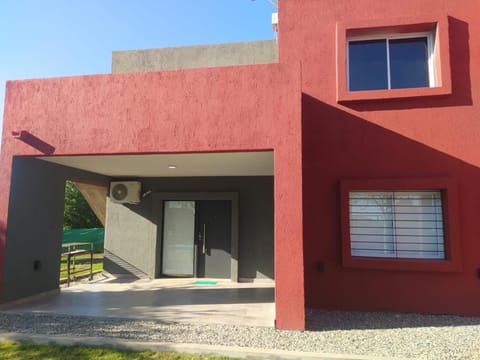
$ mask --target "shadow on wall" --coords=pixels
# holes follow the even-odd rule
[[[6,236],[6,227],[4,223],[2,222],[0,222],[0,244],[5,244]],[[0,258],[3,254],[3,247],[0,247],[0,250],[2,250],[2,252],[0,252]]]
[[[3,271],[4,248],[6,241],[6,227],[4,223],[0,221],[0,292],[1,290],[1,286]]]
[[[22,141],[27,144],[46,155],[50,155],[54,153],[55,147],[47,143],[41,139],[27,131],[23,130],[21,131],[16,131],[12,132],[12,136],[17,139]]]
[[[382,127],[304,94],[303,101],[304,249],[306,306],[312,308],[369,311],[395,311],[437,313],[454,313],[468,315],[480,314],[478,304],[480,290],[476,269],[480,268],[479,253],[478,200],[480,196],[480,169],[454,157],[388,129]],[[461,228],[461,237],[450,240],[460,242],[462,252],[463,272],[454,273],[401,271],[345,268],[341,264],[340,179],[399,179],[403,178],[452,178],[458,186],[459,220],[457,226]],[[442,131],[443,143],[454,141],[451,132]],[[436,99],[438,107],[443,100]],[[433,125],[436,119],[428,119]],[[426,121],[422,116],[418,121]]]
[[[414,108],[431,108],[438,107],[467,106],[473,104],[471,93],[470,66],[469,35],[469,28],[468,23],[453,17],[448,17],[449,31],[450,64],[451,72],[452,95],[437,97],[423,97],[419,100],[414,100],[410,99],[400,100],[360,102],[346,105],[354,110],[361,111],[398,110]]]

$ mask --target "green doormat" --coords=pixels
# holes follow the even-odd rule
[[[196,285],[216,285],[217,283],[217,281],[200,280],[198,280],[193,283]]]

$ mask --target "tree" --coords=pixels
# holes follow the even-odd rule
[[[88,228],[102,228],[103,226],[94,213],[76,186],[70,181],[66,181],[65,186],[64,224],[64,230]]]

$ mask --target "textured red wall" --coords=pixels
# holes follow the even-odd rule
[[[303,118],[304,242],[306,306],[331,309],[343,309],[473,314],[480,315],[480,281],[477,277],[477,270],[480,266],[480,68],[480,4],[478,0],[453,1],[423,0],[321,0],[284,1],[280,1],[280,61],[284,64],[302,60]],[[396,179],[400,182],[407,178],[449,178],[456,184],[459,214],[451,219],[459,229],[459,235],[450,240],[458,242],[461,249],[461,267],[459,272],[423,271],[402,271],[343,267],[341,256],[340,187],[341,179]],[[399,19],[442,18],[447,16],[448,20],[452,95],[394,100],[377,99],[373,101],[337,103],[336,98],[336,22],[384,22],[391,18],[393,24]],[[323,260],[326,270],[320,273],[317,266]]]
[[[7,222],[7,209],[12,155],[36,155],[40,153],[31,146],[10,136],[12,131],[24,130],[54,148],[54,155],[233,151],[274,150],[275,164],[275,259],[277,327],[303,329],[304,323],[302,226],[301,161],[301,105],[300,70],[298,66],[261,65],[195,70],[90,76],[7,82],[4,127],[0,169],[0,270],[4,253],[5,235],[2,230]]]

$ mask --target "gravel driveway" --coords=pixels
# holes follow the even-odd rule
[[[407,314],[366,313],[326,311],[311,311],[307,313],[309,331],[281,331],[271,328],[204,324],[166,323],[157,321],[40,314],[40,313],[17,313],[10,311],[0,312],[0,332],[11,332],[53,335],[109,337],[121,339],[234,346],[241,346],[315,352],[426,359],[480,359],[480,318]]]

